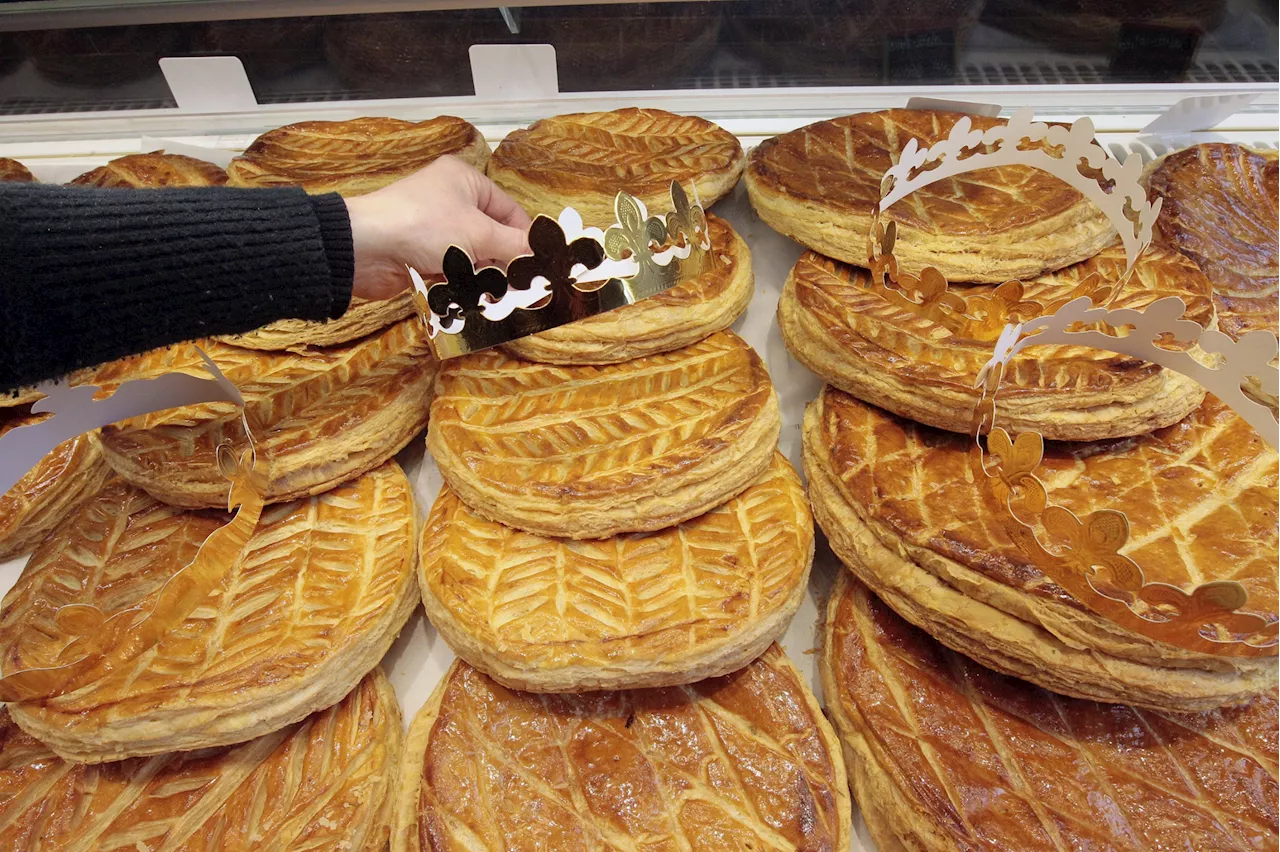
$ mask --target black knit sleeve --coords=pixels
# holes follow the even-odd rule
[[[322,320],[340,316],[350,301],[354,265],[350,225],[345,205],[337,195],[309,196],[301,190],[212,188],[135,190],[75,188],[0,184],[0,392],[57,376],[79,368],[196,337],[244,332],[281,318]]]

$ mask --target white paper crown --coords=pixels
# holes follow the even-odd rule
[[[1014,281],[972,300],[947,291],[947,281],[936,269],[926,268],[918,276],[900,275],[892,255],[896,232],[879,224],[882,211],[905,196],[940,179],[975,170],[1011,165],[1035,167],[1061,178],[1100,208],[1118,233],[1126,253],[1125,281],[1150,243],[1161,201],[1149,202],[1140,183],[1141,160],[1133,153],[1121,164],[1093,140],[1093,124],[1084,118],[1068,129],[1035,122],[1029,110],[1019,110],[1007,124],[975,132],[968,118],[959,119],[946,139],[923,151],[910,139],[898,163],[886,172],[868,240],[871,289],[914,311],[993,344],[993,355],[976,377],[979,399],[973,416],[973,474],[994,496],[1004,530],[1038,568],[1090,609],[1139,634],[1194,651],[1232,656],[1274,655],[1280,616],[1250,611],[1248,590],[1236,581],[1207,581],[1188,591],[1174,585],[1147,581],[1141,567],[1122,552],[1129,541],[1129,525],[1124,513],[1104,508],[1081,517],[1048,501],[1048,492],[1036,475],[1045,447],[1041,436],[1033,432],[1012,436],[997,426],[997,399],[1004,370],[1013,357],[1030,345],[1072,343],[1130,355],[1186,375],[1224,402],[1275,448],[1280,438],[1275,410],[1249,394],[1275,399],[1280,376],[1276,366],[1277,337],[1270,331],[1251,331],[1238,340],[1185,319],[1186,304],[1176,296],[1159,299],[1142,309],[1113,309],[1094,303],[1119,291],[1094,282],[1051,306],[1021,300],[1022,288]],[[1054,540],[1046,547],[1037,535],[1046,530]],[[1177,350],[1160,345],[1169,339],[1182,345]]]
[[[1007,124],[998,124],[984,131],[973,129],[968,115],[958,120],[944,139],[922,150],[915,139],[909,139],[896,164],[888,169],[882,179],[880,212],[908,195],[939,180],[982,169],[1013,165],[1029,166],[1048,172],[1072,186],[1102,210],[1118,233],[1124,247],[1129,269],[1151,240],[1152,230],[1162,205],[1162,198],[1150,203],[1140,181],[1144,164],[1136,153],[1119,162],[1095,141],[1092,121],[1084,117],[1068,127],[1034,121],[1031,108],[1017,110]]]
[[[528,235],[532,254],[514,259],[505,272],[495,267],[476,269],[473,260],[458,246],[449,247],[442,262],[446,281],[430,284],[413,267],[408,268],[419,312],[426,325],[434,354],[441,360],[481,350],[633,303],[669,289],[703,271],[709,261],[710,236],[705,213],[697,203],[691,204],[678,182],[671,183],[672,211],[664,217],[650,216],[642,201],[622,191],[615,196],[615,223],[606,229],[585,227],[578,211],[567,207],[557,219],[536,216]]]

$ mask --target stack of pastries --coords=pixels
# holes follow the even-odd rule
[[[814,516],[844,566],[827,610],[822,675],[827,708],[843,741],[852,790],[879,848],[915,850],[1109,848],[1275,849],[1277,845],[1276,647],[1260,652],[1194,651],[1135,632],[1084,605],[1040,569],[974,471],[971,427],[981,393],[978,374],[994,343],[932,312],[910,310],[870,284],[866,246],[883,174],[913,137],[923,149],[945,137],[960,114],[892,109],[820,122],[767,141],[752,151],[746,173],[748,192],[761,219],[810,248],[791,270],[778,304],[777,321],[789,351],[828,383],[803,418],[803,457]],[[1144,567],[1147,580],[1188,590],[1210,580],[1234,580],[1250,593],[1246,611],[1274,623],[1277,606],[1277,456],[1241,417],[1189,379],[1154,364],[1081,346],[1051,345],[1025,348],[1006,368],[995,422],[1014,435],[1034,430],[1047,440],[1037,474],[1050,502],[1083,517],[1105,507],[1126,513],[1129,536],[1122,553]],[[998,287],[1046,305],[1119,281],[1126,260],[1105,217],[1076,191],[1034,168],[1008,166],[965,174],[922,187],[882,214],[896,229],[899,268],[916,274],[933,266],[970,305],[990,304]],[[1116,292],[1110,306],[1140,308],[1166,295],[1182,298],[1188,319],[1237,337],[1251,329],[1275,330],[1276,158],[1230,145],[1205,145],[1171,155],[1148,172],[1150,190],[1165,199],[1155,243]],[[1039,530],[1059,547],[1104,548],[1102,540],[1058,541],[1059,525]],[[970,118],[980,130],[998,120]]]
[[[843,848],[850,837],[850,803],[838,744],[805,681],[776,644],[804,596],[814,547],[812,517],[798,475],[776,449],[781,417],[768,373],[756,352],[727,328],[745,308],[753,287],[749,252],[728,224],[712,215],[709,266],[676,288],[640,303],[443,364],[436,383],[426,444],[446,481],[421,531],[418,578],[428,617],[459,658],[411,726],[404,754],[392,849],[634,847],[660,838],[675,848]],[[592,225],[612,223],[614,193],[626,189],[657,214],[669,209],[672,180],[708,207],[734,187],[744,159],[736,138],[709,122],[652,109],[548,118],[506,137],[489,160],[489,175],[533,212],[555,216],[571,205]]]
[[[44,664],[35,636],[74,644],[85,627],[67,612],[142,613],[173,604],[185,581],[175,580],[213,532],[227,524],[227,481],[219,446],[244,447],[247,423],[264,466],[265,508],[236,563],[216,566],[222,578],[157,644],[73,679],[61,693],[13,701],[0,724],[1,847],[93,841],[94,848],[248,848],[266,841],[273,850],[386,848],[402,738],[401,708],[379,664],[420,600],[416,579],[417,518],[409,482],[393,457],[425,428],[436,371],[424,329],[407,298],[398,303],[364,303],[331,323],[284,323],[235,338],[177,345],[85,371],[72,379],[111,390],[126,381],[175,371],[203,375],[201,352],[213,360],[246,399],[243,414],[230,404],[194,405],[121,421],[62,445],[0,501],[0,541],[9,553],[35,548],[0,610],[0,648],[6,673]],[[474,128],[456,118],[413,123],[384,119],[299,125],[266,133],[225,171],[208,163],[159,152],[120,158],[72,182],[99,187],[299,185],[310,191],[367,192],[450,152],[482,164],[489,150]],[[0,429],[32,420],[27,392]]]

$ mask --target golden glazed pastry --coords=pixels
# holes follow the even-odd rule
[[[998,284],[1010,279],[1028,279],[1092,257],[1116,237],[1103,213],[1060,179],[1032,167],[1012,166],[958,175],[924,187],[884,211],[882,223],[896,222],[898,240],[893,251],[905,271],[918,272],[923,266],[935,266],[948,280]],[[923,149],[945,138],[962,114],[921,110],[891,110],[853,115],[813,124],[763,142],[751,152],[745,181],[754,208],[768,225],[823,255],[854,264],[866,264],[872,207],[880,201],[882,176],[910,139],[916,138]],[[982,130],[1004,123],[996,119],[968,116],[975,129]]]
[[[0,157],[0,182],[11,182],[32,183],[37,182],[34,176],[25,165],[15,159]]]
[[[392,831],[391,852],[443,852],[447,850],[680,850],[712,852],[728,849],[846,851],[850,844],[851,806],[837,739],[807,685],[776,644],[759,659],[735,673],[689,686],[573,695],[540,695],[509,691],[465,664],[456,662],[412,724],[407,737]]]
[[[689,196],[707,208],[734,189],[744,165],[743,151],[736,137],[711,122],[692,116],[683,116],[656,109],[625,108],[609,112],[570,114],[540,120],[503,138],[489,162],[488,175],[531,215],[545,214],[556,218],[565,207],[573,206],[587,224],[604,226],[615,221],[614,198],[622,189],[643,201],[651,215],[671,211],[670,184],[678,180]]]
[[[442,155],[454,154],[482,171],[491,151],[480,132],[468,122],[450,115],[418,122],[382,117],[368,117],[342,121],[307,121],[275,129],[259,136],[227,169],[231,185],[246,187],[301,186],[310,193],[338,192],[349,197],[377,190],[421,169]]]
[[[0,496],[0,562],[26,552],[37,543],[66,516],[79,501],[96,492],[108,479],[111,471],[98,447],[85,433],[60,444],[43,458],[12,487]],[[25,408],[0,409],[0,437],[12,429],[35,424],[44,419],[46,415],[33,415]]]
[[[408,481],[397,465],[391,463],[320,496],[267,508],[237,565],[229,566],[220,585],[158,644],[131,662],[61,696],[10,703],[9,711],[20,726],[69,761],[92,763],[238,743],[278,730],[340,700],[378,663],[416,605],[414,515]],[[53,617],[59,606],[91,603],[108,616],[137,605],[148,611],[163,583],[191,562],[204,538],[228,521],[224,513],[184,511],[161,503],[118,480],[78,507],[36,550],[0,610],[0,657],[6,672],[30,667],[21,637],[28,630],[54,637],[65,634]]]
[[[250,417],[262,433],[254,437],[257,449],[271,460],[267,502],[285,501],[320,493],[380,465],[403,447],[426,426],[432,385],[438,364],[430,355],[425,327],[415,316],[344,347],[310,349],[303,353],[256,352],[211,341],[200,345],[245,397]],[[243,426],[236,407],[229,403],[213,403],[168,410],[127,420],[103,428],[98,436],[108,461],[120,476],[169,504],[187,507],[225,507],[228,483],[217,468],[215,453],[221,441],[243,446]],[[108,384],[121,372],[124,379],[176,370],[207,376],[194,345],[182,345],[102,367],[98,376]]]
[[[971,437],[935,431],[894,417],[829,387],[805,414],[804,461],[815,518],[846,566],[901,615],[952,648],[992,668],[1067,695],[1174,711],[1196,711],[1245,702],[1277,685],[1277,657],[1223,657],[1184,650],[1141,636],[1091,612],[1036,567],[1010,539],[985,485],[975,479],[970,458]],[[1123,551],[1144,569],[1146,579],[1188,588],[1210,580],[1237,580],[1249,591],[1251,612],[1274,613],[1277,606],[1277,456],[1244,421],[1212,397],[1182,422],[1140,438],[1093,444],[1047,444],[1039,476],[1051,502],[1082,516],[1102,507],[1125,512],[1131,525],[1129,543]],[[1047,543],[1056,548],[1064,543],[1050,536]]]
[[[513,341],[505,346],[510,355],[527,360],[563,364],[610,364],[680,348],[728,327],[744,312],[752,299],[754,284],[750,253],[745,241],[722,219],[708,215],[713,267],[669,290],[627,306]]]
[[[778,404],[765,367],[753,349],[731,332],[721,332],[683,349],[607,367],[557,367],[513,360],[491,350],[447,361],[439,373],[426,444],[450,487],[466,505],[489,519],[539,535],[584,539],[663,529],[701,515],[740,493],[769,467],[781,428]]]
[[[812,518],[800,479],[782,455],[776,453],[769,469],[739,496],[695,519],[659,532],[580,542],[523,533],[485,519],[470,511],[447,486],[442,490],[423,529],[418,576],[428,616],[457,654],[507,687],[538,692],[563,692],[677,685],[732,672],[759,656],[786,628],[803,598],[813,553]]]
[[[227,174],[220,167],[205,161],[177,154],[167,154],[162,150],[147,153],[123,156],[70,180],[69,185],[105,188],[142,188],[219,186],[227,183]]]
[[[349,343],[416,314],[411,291],[406,290],[388,299],[372,300],[353,297],[347,311],[339,318],[322,322],[292,319],[279,320],[245,333],[218,338],[240,348],[268,351],[292,351],[305,352],[313,347],[331,347]],[[424,275],[428,285],[442,279]]]
[[[338,703],[296,724],[236,746],[168,754],[96,766],[67,763],[20,729],[0,709],[0,847],[13,852],[165,849],[174,852],[308,852],[319,849],[376,852],[386,848],[402,735],[400,710],[390,683],[377,668]]]
[[[1170,155],[1158,162],[1147,178],[1151,194],[1164,200],[1155,228],[1157,241],[1178,249],[1199,264],[1214,287],[1220,329],[1234,338],[1254,329],[1278,331],[1277,273],[1280,233],[1277,226],[1280,167],[1276,151],[1258,152],[1235,144],[1213,143],[1194,146]]]
[[[1136,852],[1159,849],[1218,850],[1277,850],[1277,705],[1274,690],[1247,706],[1194,714],[1173,714],[1067,698],[993,672],[945,648],[903,620],[855,580],[842,575],[828,605],[821,670],[826,705],[841,738],[853,792],[878,849],[930,852],[1091,849]]]
[[[995,341],[981,342],[934,319],[921,316],[868,289],[869,272],[808,252],[800,258],[788,278],[778,305],[778,322],[786,347],[802,363],[832,385],[901,416],[951,431],[968,433],[979,398],[976,377],[994,353]],[[1035,346],[1016,358],[1006,372],[999,401],[999,423],[1011,432],[1036,431],[1054,440],[1096,440],[1144,433],[1177,422],[1201,404],[1205,391],[1190,378],[1137,359],[1083,346]],[[1186,318],[1209,327],[1215,318],[1209,283],[1194,263],[1173,250],[1152,248],[1140,258],[1132,276],[1109,306],[1139,309],[1164,296],[1179,296],[1188,306]],[[1024,283],[1024,298],[1045,304],[1068,297],[1091,274],[1111,283],[1121,278],[1126,262],[1124,251],[1116,245],[1089,260]],[[990,285],[955,285],[948,291],[967,298],[991,296]]]

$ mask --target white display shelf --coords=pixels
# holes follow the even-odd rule
[[[782,421],[779,448],[799,471],[801,467],[801,423],[805,406],[817,396],[823,384],[787,352],[773,317],[785,277],[804,249],[763,223],[751,208],[741,182],[732,194],[713,207],[715,213],[728,221],[750,246],[755,279],[755,295],[745,314],[732,326],[759,353],[768,368],[779,399]],[[455,657],[426,619],[419,606],[382,663],[402,704],[406,726],[412,720]],[[822,701],[821,684],[817,672],[820,618],[835,571],[843,570],[820,533],[807,595],[780,643]],[[1225,139],[1264,148],[1276,148],[1279,140],[1274,125],[1269,132],[1240,131],[1174,139],[1156,139],[1128,133],[1099,133],[1099,141],[1116,155],[1135,152],[1147,160],[1189,143]],[[64,181],[119,154],[142,150],[136,137],[129,150],[103,143],[112,150],[83,151],[84,142],[60,143],[65,155],[53,154],[27,162],[41,180]],[[420,436],[398,456],[413,485],[420,523],[433,502],[442,482]],[[199,135],[182,137],[183,144],[238,150],[253,136]],[[0,594],[9,591],[26,561],[22,558],[0,564]],[[873,852],[875,848],[855,808],[852,852]],[[509,126],[505,124],[482,127],[494,145]],[[743,136],[745,146],[755,145],[760,136]],[[21,147],[0,145],[0,156],[8,155],[6,148]]]

